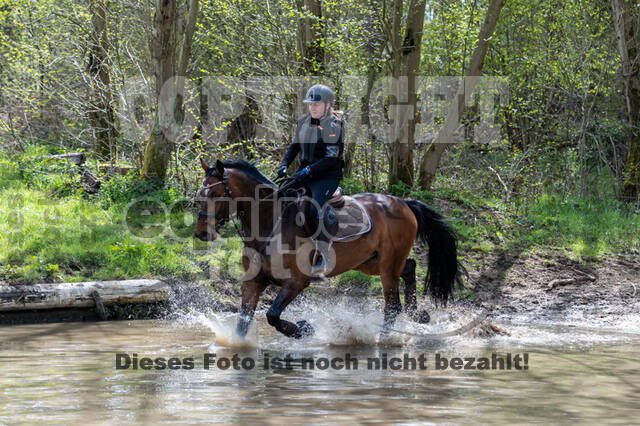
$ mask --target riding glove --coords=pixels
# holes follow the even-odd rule
[[[307,166],[293,175],[293,178],[297,181],[301,183],[304,183],[310,180],[311,178],[310,172],[310,168]]]

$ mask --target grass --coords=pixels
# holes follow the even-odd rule
[[[0,226],[0,281],[16,284],[25,284],[38,282],[122,279],[161,276],[172,276],[190,279],[204,276],[199,263],[213,257],[212,252],[198,253],[192,237],[193,227],[190,210],[176,189],[151,187],[133,175],[107,181],[99,195],[93,196],[85,194],[76,178],[75,166],[63,161],[41,160],[44,155],[54,153],[42,147],[30,147],[25,154],[19,157],[0,156]],[[147,197],[142,202],[130,203],[140,197]]]
[[[629,207],[614,200],[572,197],[563,200],[558,197],[544,195],[527,209],[527,219],[533,229],[524,238],[532,245],[554,245],[566,247],[579,256],[586,257],[596,257],[603,254],[636,250],[640,247],[640,214]]]
[[[573,196],[564,198],[546,194],[526,204],[506,204],[500,201],[488,200],[481,206],[477,205],[477,200],[463,201],[466,206],[453,208],[447,215],[460,239],[461,252],[472,251],[486,254],[507,246],[529,247],[534,248],[562,247],[578,257],[597,257],[610,254],[635,251],[640,250],[640,213],[633,207],[611,199]]]
[[[0,215],[9,219],[0,223],[0,264],[4,265],[1,278],[16,283],[29,283],[42,280],[80,281],[84,280],[117,279],[171,275],[189,278],[200,272],[191,255],[191,239],[178,238],[170,234],[159,235],[155,238],[137,238],[130,230],[136,226],[128,226],[123,221],[123,211],[117,205],[107,211],[96,203],[73,197],[52,200],[43,192],[24,188],[20,189],[13,188],[0,191]]]
[[[338,285],[355,285],[353,284],[365,285],[372,288],[381,288],[381,282],[379,276],[371,276],[363,273],[359,271],[352,270],[346,272],[342,274],[337,277],[337,281]]]

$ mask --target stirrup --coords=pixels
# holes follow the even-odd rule
[[[327,266],[326,268],[327,263],[324,258],[324,256],[321,252],[318,257],[318,260],[315,264],[311,266],[311,277],[323,277],[325,276],[327,271]]]
[[[318,247],[317,241],[315,241],[315,246],[314,255],[312,259],[311,271],[310,271],[312,279],[314,277],[325,278],[328,271],[327,269],[330,261],[328,251],[326,252]]]

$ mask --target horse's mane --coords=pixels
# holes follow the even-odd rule
[[[254,164],[246,160],[242,159],[236,159],[222,162],[225,168],[230,168],[242,171],[247,175],[260,183],[261,183],[273,186],[277,186],[274,182],[269,179],[256,168]],[[206,171],[206,176],[217,176],[217,173],[215,167],[213,167]]]

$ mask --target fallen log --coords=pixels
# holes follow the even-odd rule
[[[86,160],[86,156],[85,153],[80,152],[78,153],[70,153],[53,155],[49,155],[44,157],[39,158],[56,159],[63,159],[74,163],[78,165],[84,164]]]
[[[171,289],[169,285],[161,280],[139,279],[140,280],[83,282],[74,283],[44,284],[17,286],[0,286],[0,312],[22,310],[92,307],[96,307],[96,300],[100,300],[103,305],[134,303],[147,303],[168,301],[171,294]],[[97,292],[97,298],[93,295]]]
[[[133,170],[133,166],[114,166],[107,164],[103,164],[98,166],[98,171],[100,175],[108,175],[110,176],[117,175],[126,176],[129,171]]]

